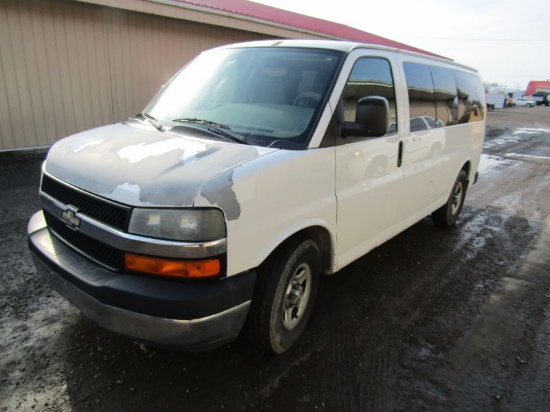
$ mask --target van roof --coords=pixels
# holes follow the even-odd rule
[[[467,69],[476,72],[477,70],[468,66],[458,63],[453,60],[444,57],[429,55],[408,50],[375,44],[369,44],[356,42],[336,40],[282,39],[276,39],[272,40],[263,40],[232,44],[219,47],[218,49],[258,47],[283,47],[312,48],[334,50],[348,53],[356,49],[370,49],[383,50],[415,56],[433,61],[438,61]]]

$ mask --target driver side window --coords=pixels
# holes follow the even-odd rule
[[[386,59],[374,57],[360,58],[355,64],[342,94],[342,102],[344,114],[344,120],[350,122],[355,122],[356,109],[358,100],[363,97],[368,96],[379,96],[384,97],[388,100],[390,109],[389,126],[388,132],[393,132],[397,130],[397,122],[395,92],[393,78],[390,63]]]

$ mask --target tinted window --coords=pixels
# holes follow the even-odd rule
[[[342,98],[344,109],[344,117],[345,121],[355,122],[356,108],[359,99],[366,96],[379,96],[384,97],[388,100],[390,111],[389,127],[388,131],[395,131],[397,122],[394,83],[390,64],[387,60],[379,58],[362,58],[356,62],[349,79],[344,89]]]
[[[428,129],[434,127],[436,123],[436,114],[435,95],[433,79],[429,66],[411,63],[404,63],[404,67],[409,96],[410,118],[411,116],[410,127],[411,132]]]
[[[412,63],[404,63],[405,72],[409,95],[410,115],[410,131],[417,131],[463,123],[479,121],[484,118],[483,97],[480,93],[484,92],[479,77],[471,74],[445,68]]]
[[[457,89],[454,75],[452,70],[438,67],[431,67],[431,70],[434,83],[435,95],[436,111],[437,119],[436,123],[438,127],[447,126],[458,123],[458,109],[456,96],[457,94]]]
[[[484,108],[482,103],[483,97],[480,93],[484,90],[478,77],[465,72],[453,71],[457,87],[458,123],[465,123],[479,121],[484,118]]]

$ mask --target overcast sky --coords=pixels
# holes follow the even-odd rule
[[[508,87],[525,89],[530,80],[550,80],[550,0],[383,0],[379,1],[339,0],[332,1],[308,0],[253,0],[259,3],[343,24],[451,58],[456,61],[478,69],[486,82],[495,82]]]

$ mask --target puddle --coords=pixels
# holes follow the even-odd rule
[[[501,157],[492,155],[482,154],[480,160],[479,166],[478,167],[478,171],[480,175],[487,174],[494,171],[501,166],[507,166],[518,163],[518,162],[510,159],[506,159]]]
[[[519,128],[515,130],[514,130],[513,134],[515,135],[519,135],[523,134],[524,135],[535,134],[546,133],[550,133],[550,129],[546,128]]]
[[[529,155],[513,153],[508,153],[504,155],[507,159],[511,159],[530,162],[533,163],[546,164],[550,163],[550,157],[545,156]]]
[[[485,141],[484,146],[483,144],[484,149],[488,149],[499,148],[507,146],[516,143],[518,143],[524,139],[528,139],[535,135],[539,135],[546,134],[550,133],[550,129],[546,128],[518,128],[511,131],[509,131],[503,134],[496,138]]]

